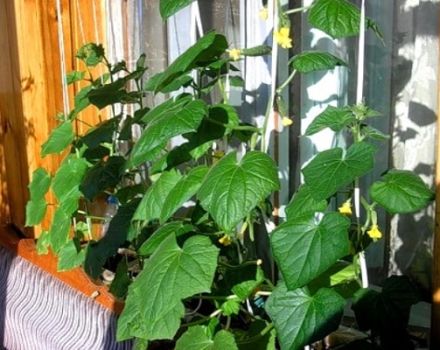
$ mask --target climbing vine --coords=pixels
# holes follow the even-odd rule
[[[327,108],[309,125],[305,137],[329,128],[336,132],[347,132],[352,143],[346,149],[334,148],[318,153],[301,171],[305,181],[296,191],[286,209],[286,220],[270,232],[262,232],[272,214],[271,195],[280,189],[277,164],[265,151],[268,120],[275,117],[272,112],[276,107],[286,127],[292,123],[282,101],[282,92],[297,75],[348,66],[343,60],[327,52],[307,51],[294,56],[288,62],[291,73],[274,89],[263,126],[243,122],[237,110],[228,102],[228,85],[244,85],[237,62],[247,56],[271,55],[271,48],[264,45],[252,48],[231,48],[223,35],[210,31],[179,57],[164,71],[145,80],[145,55],[140,56],[133,71],[123,61],[114,64],[108,61],[102,45],[90,43],[80,49],[77,56],[89,68],[102,65],[107,72],[95,78],[89,70],[72,72],[66,77],[69,85],[81,81],[84,86],[75,97],[75,108],[67,115],[59,115],[59,123],[42,147],[41,156],[65,153],[64,160],[53,175],[41,167],[35,171],[30,186],[30,198],[26,209],[28,226],[38,225],[44,218],[49,204],[55,208],[49,229],[42,234],[37,243],[40,254],[50,249],[59,256],[58,269],[65,270],[80,266],[94,279],[100,279],[104,268],[115,271],[110,290],[116,297],[125,299],[125,307],[118,321],[117,340],[135,339],[139,350],[154,342],[173,339],[175,349],[276,349],[295,350],[322,338],[338,328],[347,300],[352,299],[361,327],[381,336],[368,312],[367,300],[388,300],[387,292],[401,288],[408,282],[395,277],[380,294],[361,287],[359,254],[383,235],[377,221],[377,210],[384,210],[391,214],[416,212],[428,204],[433,194],[419,177],[408,171],[391,169],[368,188],[362,189],[360,217],[353,217],[354,191],[360,179],[374,168],[375,153],[388,136],[370,126],[368,121],[381,115],[364,104]],[[273,36],[280,49],[291,49],[290,16],[304,15],[312,26],[335,38],[359,35],[360,10],[347,0],[315,0],[310,7],[291,9],[277,8],[278,20]],[[75,130],[74,123],[81,122],[81,112],[87,108],[118,110],[119,105],[122,111],[79,135]],[[192,2],[161,0],[161,14],[165,19]],[[110,215],[96,216],[92,207],[102,201],[115,210]],[[153,106],[145,106],[146,95],[161,97],[163,102]],[[335,211],[329,203],[334,197],[343,198],[341,206]],[[92,229],[98,221],[104,229],[100,237]],[[380,33],[373,21],[368,18],[366,26]],[[48,191],[56,198],[56,203],[46,203]],[[270,11],[263,7],[260,15],[264,20]],[[403,306],[408,313],[414,298]]]

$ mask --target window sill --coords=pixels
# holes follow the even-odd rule
[[[57,272],[57,258],[51,253],[44,255],[38,255],[36,251],[34,239],[20,238],[13,229],[7,226],[0,226],[0,245],[8,249],[17,255],[30,262],[76,290],[95,300],[99,304],[119,315],[123,309],[124,303],[120,300],[116,299],[113,295],[108,292],[108,288],[103,285],[97,285],[90,279],[82,269],[77,268],[70,271],[62,272]]]

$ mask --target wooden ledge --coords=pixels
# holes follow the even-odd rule
[[[6,226],[0,226],[0,245],[6,248],[18,256],[23,258],[42,269],[51,275],[65,283],[74,289],[93,299],[106,308],[117,314],[121,314],[124,303],[116,298],[109,292],[107,287],[103,285],[97,285],[91,280],[81,268],[77,268],[66,272],[57,272],[57,258],[51,253],[44,255],[38,255],[36,251],[34,239],[27,239],[18,237],[17,233],[11,228]]]

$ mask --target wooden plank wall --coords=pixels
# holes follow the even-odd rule
[[[25,216],[25,205],[28,197],[27,186],[32,173],[40,165],[54,170],[61,157],[47,157],[43,160],[39,155],[41,145],[46,139],[50,130],[57,125],[55,115],[63,110],[61,68],[57,21],[56,0],[0,0],[0,73],[0,223],[11,223],[31,237],[35,233],[24,228]],[[67,71],[80,68],[75,57],[75,52],[83,43],[83,38],[87,41],[95,41],[96,36],[105,41],[105,0],[61,0]],[[86,122],[92,123],[100,119],[96,112],[90,111],[80,117]],[[80,86],[70,87],[70,95],[72,100],[74,90],[79,90]],[[43,221],[42,229],[47,228],[48,220]],[[41,231],[40,227],[35,234]]]

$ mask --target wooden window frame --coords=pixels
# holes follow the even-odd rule
[[[43,230],[48,228],[52,212],[49,207],[47,216],[41,225],[33,229],[25,227],[25,208],[28,197],[28,184],[34,170],[42,166],[54,173],[61,161],[61,156],[40,157],[41,146],[57,123],[55,117],[57,113],[63,110],[62,84],[60,50],[58,42],[58,22],[56,6],[56,0],[0,0],[0,47],[2,51],[0,58],[0,244],[19,256],[29,261],[73,288],[92,298],[106,308],[118,314],[123,309],[123,302],[118,300],[109,293],[107,287],[92,280],[79,268],[66,272],[57,272],[57,258],[51,253],[44,255],[38,255],[35,248],[35,239]],[[62,11],[61,17],[64,35],[66,71],[81,69],[79,61],[75,59],[75,51],[86,42],[96,42],[96,34],[104,43],[105,39],[105,0],[96,0],[92,15],[77,12],[81,9],[91,11],[90,0],[60,0]],[[81,114],[81,120],[93,125],[102,118],[94,109]],[[73,85],[68,87],[70,100],[73,106],[73,96],[82,86]],[[83,132],[84,125],[77,124],[78,131]],[[51,202],[50,194],[47,201]]]

